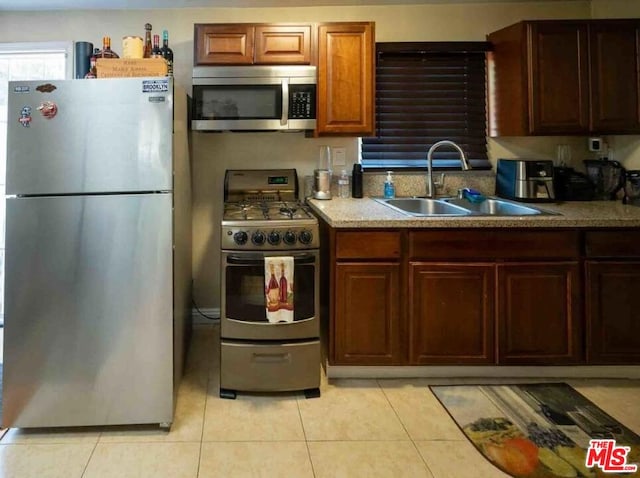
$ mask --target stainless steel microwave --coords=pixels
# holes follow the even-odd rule
[[[215,66],[213,67],[194,67],[193,72],[192,119],[192,129],[207,131],[237,131],[312,130],[316,125],[316,66]]]

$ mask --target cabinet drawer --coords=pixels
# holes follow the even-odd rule
[[[587,257],[612,257],[616,258],[633,257],[640,257],[640,230],[630,230],[625,230],[591,231],[585,232],[585,248]]]
[[[411,259],[445,259],[456,260],[479,259],[524,259],[537,258],[541,259],[572,258],[579,256],[579,233],[575,231],[543,231],[542,230],[460,230],[426,231],[412,231],[409,235],[409,255]]]
[[[273,390],[297,390],[320,387],[320,344],[318,340],[308,342],[280,344],[257,344],[225,341],[221,342],[221,360],[224,365],[221,369],[221,386],[229,389],[250,391]]]
[[[400,231],[346,231],[336,233],[336,259],[395,259],[400,257],[401,251]]]

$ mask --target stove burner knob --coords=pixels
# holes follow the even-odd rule
[[[262,231],[258,231],[253,233],[252,238],[252,243],[259,246],[264,245],[265,241],[265,235]]]
[[[306,230],[302,230],[304,231],[301,231],[298,237],[298,240],[303,244],[307,245],[311,243],[313,238],[311,231]]]
[[[283,237],[284,242],[288,245],[294,245],[296,241],[296,237],[295,233],[291,231],[286,231]]]
[[[247,243],[248,237],[247,233],[243,231],[238,231],[240,232],[236,232],[233,236],[234,242],[239,245],[244,245]]]
[[[268,240],[269,244],[273,245],[277,245],[279,244],[281,240],[280,235],[277,231],[271,231],[268,236]]]

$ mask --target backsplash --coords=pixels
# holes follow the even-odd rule
[[[479,191],[486,195],[493,195],[495,191],[495,174],[491,171],[483,171],[461,172],[452,171],[444,173],[444,186],[436,188],[436,195],[441,196],[455,196],[460,188],[471,188]],[[414,196],[426,196],[427,172],[408,173],[397,173],[393,174],[397,197]],[[386,172],[378,173],[364,173],[363,192],[366,197],[383,197],[383,185],[386,178]],[[435,172],[433,176],[437,183],[440,179],[440,172]]]

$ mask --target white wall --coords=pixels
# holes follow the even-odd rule
[[[90,41],[99,46],[103,35],[111,36],[114,49],[121,52],[120,38],[127,35],[143,35],[145,22],[152,23],[155,33],[168,28],[175,59],[174,66],[176,79],[189,89],[193,56],[193,24],[213,22],[309,22],[332,21],[376,21],[376,41],[481,41],[490,32],[524,19],[574,18],[640,16],[640,2],[628,0],[559,0],[555,1],[463,3],[385,6],[270,8],[227,8],[160,10],[40,12],[0,12],[0,42],[59,40]],[[219,303],[219,224],[221,219],[222,179],[225,169],[233,168],[296,167],[301,175],[310,173],[314,167],[318,145],[323,144],[346,147],[348,164],[357,158],[357,138],[311,139],[299,133],[194,133],[192,138],[194,185],[194,252],[193,263],[196,301],[200,307],[217,307]],[[570,144],[573,149],[574,164],[579,164],[587,155],[585,138],[503,138],[488,141],[490,158],[522,156],[536,158],[554,158],[556,144]],[[640,137],[620,137],[612,138],[617,158],[634,168],[640,168]]]

